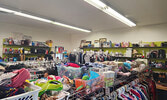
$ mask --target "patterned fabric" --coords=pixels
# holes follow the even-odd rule
[[[10,87],[0,86],[0,99],[5,98],[7,97],[16,95],[24,93],[24,90],[21,88],[14,88]]]
[[[71,79],[77,78],[81,78],[81,68],[68,67],[62,66],[57,67],[58,69],[58,76],[63,77],[64,75]]]
[[[25,81],[25,80],[30,79],[30,74],[28,70],[24,68],[22,68],[22,69],[14,71],[13,73],[17,73],[17,75],[16,76],[12,78],[12,83],[8,86],[10,87],[19,88],[17,87],[22,87],[22,86]]]

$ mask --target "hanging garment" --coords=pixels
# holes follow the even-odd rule
[[[149,83],[148,87],[149,86],[150,93],[152,98],[152,100],[156,100],[156,86],[154,81],[148,78],[148,79],[145,80]]]
[[[75,58],[75,63],[79,63],[79,53],[75,53],[76,59]]]
[[[84,58],[85,62],[85,63],[89,63],[90,61],[90,55],[86,54]]]
[[[69,61],[75,63],[76,59],[76,55],[74,54],[70,54],[69,57]]]

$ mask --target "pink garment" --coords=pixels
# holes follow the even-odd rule
[[[133,100],[134,100],[136,99],[132,97],[134,96],[129,95],[129,97]]]
[[[49,80],[58,80],[62,78],[59,76],[50,75],[46,78]]]
[[[81,67],[77,64],[73,63],[67,63],[67,66],[76,67],[74,68],[79,68]]]
[[[8,86],[10,87],[19,88],[17,87],[22,87],[26,79],[30,79],[30,74],[28,70],[24,68],[22,68],[22,69],[14,71],[13,72],[13,73],[17,73],[17,75],[11,79],[12,83]]]
[[[121,96],[122,98],[123,96],[124,100],[128,100],[129,99],[125,97],[127,96],[124,96],[122,93]]]
[[[124,73],[122,72],[118,72],[117,74],[125,76],[130,76],[132,74],[129,72]]]
[[[59,76],[55,76],[56,80],[58,80],[62,78]]]

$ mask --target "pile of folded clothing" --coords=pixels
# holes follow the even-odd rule
[[[0,76],[0,99],[16,95],[20,94],[25,93],[24,89],[24,85],[25,81],[26,80],[30,78],[30,74],[29,71],[24,68],[23,68],[19,70],[17,70],[9,73],[5,73],[1,75]]]

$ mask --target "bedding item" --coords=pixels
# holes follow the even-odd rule
[[[90,76],[89,80],[94,79],[100,76],[99,74],[93,71],[90,71]]]
[[[10,80],[12,80],[12,83],[8,86],[10,87],[19,88],[17,87],[22,87],[25,81],[25,80],[30,79],[30,74],[28,70],[24,68],[22,68],[22,69],[14,71],[12,72],[18,74]]]
[[[58,71],[58,76],[63,77],[64,75],[71,79],[77,78],[81,78],[82,77],[81,74],[81,68],[76,68],[68,66],[70,67],[60,66],[59,66],[57,67]]]
[[[77,64],[73,63],[67,63],[67,66],[76,67],[74,68],[79,68],[81,67]]]

